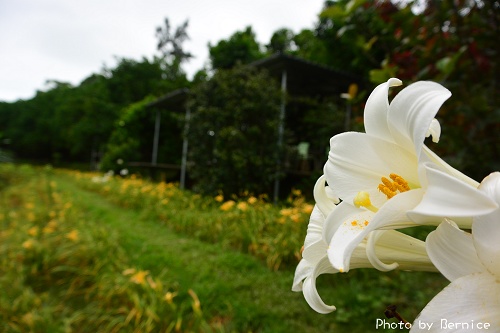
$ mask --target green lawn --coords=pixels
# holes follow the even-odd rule
[[[141,218],[140,212],[129,209],[125,210],[104,200],[98,195],[78,189],[74,184],[58,179],[61,189],[70,196],[74,202],[79,202],[85,210],[89,220],[97,220],[116,231],[119,236],[120,244],[126,252],[131,264],[144,270],[149,270],[154,276],[165,270],[167,278],[173,283],[178,283],[181,290],[194,289],[201,300],[202,307],[209,317],[219,317],[223,321],[228,323],[228,329],[240,332],[319,332],[329,328],[332,320],[310,311],[301,294],[290,292],[293,275],[289,270],[276,272],[272,272],[260,261],[250,255],[222,248],[216,244],[208,244],[191,238],[180,236],[157,221]]]
[[[189,213],[178,206],[166,207],[170,212],[154,213],[150,199],[137,204],[121,203],[112,195],[113,188],[106,184],[100,185],[104,191],[84,189],[81,185],[82,180],[50,169],[1,166],[2,220],[1,249],[2,261],[0,287],[13,289],[0,297],[0,331],[5,332],[68,332],[94,332],[96,327],[102,332],[159,332],[178,331],[251,332],[360,332],[375,331],[376,318],[384,318],[384,308],[391,304],[398,304],[404,317],[414,318],[421,308],[446,283],[439,275],[393,272],[386,274],[369,270],[360,270],[341,275],[321,277],[319,281],[320,294],[337,306],[338,311],[329,315],[320,315],[310,309],[300,293],[291,292],[294,264],[287,259],[278,271],[268,268],[269,264],[260,252],[241,247],[219,235],[220,243],[209,238],[203,229],[203,221],[195,221],[190,228],[186,219],[196,219],[198,209],[200,219],[220,221],[218,205],[207,204],[191,208]],[[148,280],[131,282],[135,272],[147,272]],[[235,224],[241,224],[241,215],[229,215]],[[169,292],[175,303],[171,305],[164,297]],[[103,323],[92,328],[91,317]],[[185,224],[184,228],[175,227],[177,219]],[[76,229],[79,237],[69,237]],[[146,196],[148,191],[141,191],[139,197]],[[200,309],[195,303],[199,299]]]

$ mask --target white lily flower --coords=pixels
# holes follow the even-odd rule
[[[476,202],[480,204],[488,202],[476,189],[478,183],[454,169],[427,148],[424,144],[425,137],[431,134],[435,142],[439,141],[440,125],[434,117],[441,106],[452,94],[438,83],[424,81],[415,83],[402,90],[389,105],[387,94],[389,87],[401,85],[401,81],[393,78],[375,88],[366,103],[364,118],[366,133],[349,132],[334,136],[330,141],[331,147],[328,160],[324,169],[328,184],[334,184],[333,194],[344,200],[337,209],[328,216],[325,228],[325,240],[330,244],[329,257],[334,267],[342,271],[348,271],[350,258],[357,245],[374,230],[404,228],[424,223],[438,225],[442,218],[435,219],[439,211],[428,209],[431,205],[414,213],[414,220],[410,220],[406,213],[412,210],[426,198],[425,203],[432,203],[436,198],[453,207],[457,196],[480,197]],[[469,215],[459,211],[446,217],[456,218],[462,227],[470,227],[472,220]],[[352,222],[358,219],[360,214],[368,217],[368,223],[361,228],[353,227]],[[492,210],[492,206],[490,202],[484,208],[484,214]]]
[[[497,333],[500,328],[500,208],[489,214],[475,217],[472,226],[472,234],[468,233],[459,229],[453,221],[446,220],[434,231],[427,237],[427,247],[430,258],[443,275],[451,281],[450,285],[445,288],[427,305],[416,320],[410,332],[473,332],[485,329],[492,329]],[[500,172],[495,172],[484,179],[479,189],[500,205]],[[430,330],[419,328],[418,321],[433,325]]]
[[[321,177],[316,184],[314,192],[316,204],[311,215],[304,244],[304,248],[302,254],[303,258],[297,266],[292,287],[292,291],[302,291],[307,302],[314,310],[320,313],[328,313],[336,310],[335,306],[325,304],[318,293],[316,287],[316,278],[322,274],[334,274],[340,271],[333,267],[328,258],[328,244],[324,239],[324,230],[325,216],[335,211],[341,205],[337,206],[338,199],[330,195],[331,191],[329,187],[325,185],[325,178]],[[358,244],[352,253],[351,268],[374,268],[384,271],[394,269],[398,267],[405,270],[436,271],[427,254],[424,242],[396,231],[391,230],[374,232],[369,237]],[[366,220],[360,219],[358,223],[360,228]]]

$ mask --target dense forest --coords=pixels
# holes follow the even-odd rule
[[[349,101],[351,108],[351,129],[362,130],[363,103],[374,86],[392,77],[399,77],[406,84],[420,80],[434,80],[446,86],[453,94],[437,115],[443,129],[441,142],[430,147],[453,165],[478,180],[500,167],[500,117],[498,77],[500,2],[473,0],[433,0],[410,2],[354,0],[325,1],[314,26],[296,33],[285,27],[275,32],[267,44],[263,45],[258,42],[251,26],[213,45],[209,45],[210,65],[202,69],[190,80],[182,68],[192,55],[184,51],[182,43],[188,38],[188,22],[173,29],[167,19],[156,31],[159,52],[150,59],[145,57],[139,60],[119,58],[115,68],[102,68],[101,72],[91,74],[77,86],[52,80],[31,99],[0,103],[0,157],[4,160],[12,159],[66,166],[73,164],[87,164],[95,156],[102,157],[102,171],[118,167],[115,161],[150,161],[154,114],[146,106],[159,97],[180,88],[191,88],[192,115],[202,120],[190,124],[190,136],[200,157],[212,150],[213,140],[204,138],[214,124],[231,121],[240,124],[224,135],[228,143],[233,133],[236,141],[224,148],[218,148],[217,171],[210,176],[228,184],[232,179],[239,184],[248,184],[253,192],[266,191],[254,184],[269,184],[276,155],[262,147],[275,140],[276,119],[271,116],[260,126],[254,122],[270,112],[246,118],[243,112],[257,108],[273,108],[273,101],[279,102],[279,83],[271,84],[265,73],[243,69],[244,65],[276,53],[285,53],[333,68],[346,70],[369,82]],[[175,149],[169,144],[160,145],[160,162],[179,164],[185,116],[163,115],[178,136]],[[202,164],[190,163],[191,175],[202,182],[206,172],[195,169]],[[228,158],[225,148],[239,156],[235,164]],[[215,192],[218,184],[206,184],[205,191]],[[224,104],[214,94],[232,102]],[[266,178],[259,179],[258,174],[267,174]],[[241,96],[242,88],[249,92]],[[324,137],[325,145],[330,137]]]

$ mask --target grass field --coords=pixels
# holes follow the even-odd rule
[[[0,164],[0,289],[0,331],[5,332],[372,332],[392,332],[384,329],[375,330],[375,319],[384,317],[384,309],[391,304],[397,304],[403,316],[413,320],[420,310],[447,282],[438,274],[395,272],[383,273],[370,270],[355,270],[345,274],[321,276],[319,280],[319,289],[326,302],[335,304],[339,310],[329,315],[319,315],[309,308],[301,294],[290,291],[295,266],[299,259],[311,206],[297,191],[280,207],[270,205],[262,198],[249,195],[243,198],[207,198],[180,190],[173,184],[151,183],[141,179],[112,177],[73,171]]]

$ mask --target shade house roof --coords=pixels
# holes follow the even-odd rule
[[[278,53],[268,57],[251,63],[250,66],[266,69],[272,76],[280,80],[283,72],[286,71],[287,77],[287,90],[290,95],[307,95],[313,97],[317,96],[322,97],[337,96],[343,93],[347,92],[349,85],[353,83],[360,85],[362,84],[362,79],[352,74],[338,70],[287,54]]]
[[[175,112],[185,112],[185,105],[189,95],[189,88],[181,88],[170,92],[147,104],[146,108],[158,108],[168,110]]]

